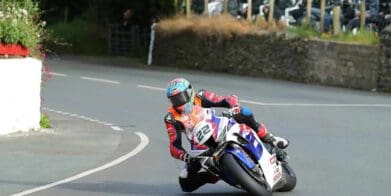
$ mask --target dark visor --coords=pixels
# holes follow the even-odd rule
[[[178,94],[170,97],[169,98],[170,101],[173,106],[176,107],[180,106],[188,102],[189,100],[189,98],[188,93],[184,92],[182,92]]]

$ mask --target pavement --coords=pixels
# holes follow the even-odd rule
[[[16,133],[0,136],[0,195],[9,195],[57,181],[99,166],[111,161],[122,154],[127,150],[133,148],[137,145],[138,141],[134,133],[115,130],[103,122],[93,120],[85,117],[53,110],[43,110],[48,116],[53,128],[23,133]],[[125,150],[120,148],[124,135],[129,135],[126,139],[128,144]]]

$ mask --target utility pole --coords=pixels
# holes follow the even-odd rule
[[[178,9],[178,0],[174,0],[174,11],[176,15],[178,11],[177,7]]]
[[[320,9],[320,33],[323,33],[324,31],[324,27],[325,11],[325,4],[326,4],[325,0],[321,0]]]
[[[207,16],[209,15],[208,6],[209,0],[204,0],[204,15]]]
[[[228,0],[224,0],[224,14],[227,14],[228,12]]]
[[[274,8],[275,0],[270,0],[269,3],[270,3],[269,8],[269,10],[268,21],[270,25],[274,20]]]
[[[252,0],[248,0],[247,3],[248,1],[247,12],[247,20],[251,20],[252,18]]]
[[[187,18],[191,18],[191,0],[186,0],[186,16]]]
[[[365,4],[365,0],[361,0],[360,13],[360,29],[362,32],[365,28],[365,19],[366,15],[365,10],[366,5]]]
[[[309,26],[309,25],[311,21],[311,16],[312,4],[312,0],[307,0],[306,11],[306,21],[302,24],[305,26]]]
[[[341,29],[340,21],[341,9],[339,5],[338,5],[333,8],[333,34],[335,35],[339,35],[341,31],[340,29]]]

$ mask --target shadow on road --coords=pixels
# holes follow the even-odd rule
[[[211,192],[209,193],[193,193],[183,194],[181,195],[196,196],[249,196],[249,194],[244,192],[229,192],[231,193],[225,192]]]

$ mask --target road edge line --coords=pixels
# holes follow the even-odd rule
[[[83,172],[67,178],[51,183],[41,186],[26,190],[18,193],[12,194],[9,196],[22,196],[30,194],[48,189],[53,187],[73,181],[84,177],[104,170],[117,165],[134,156],[143,150],[149,143],[149,138],[142,132],[135,132],[136,135],[140,137],[140,143],[133,150],[126,154],[114,160],[99,167],[89,170]],[[45,107],[46,110],[51,111],[56,111],[46,108]],[[66,116],[70,114],[64,112]]]

